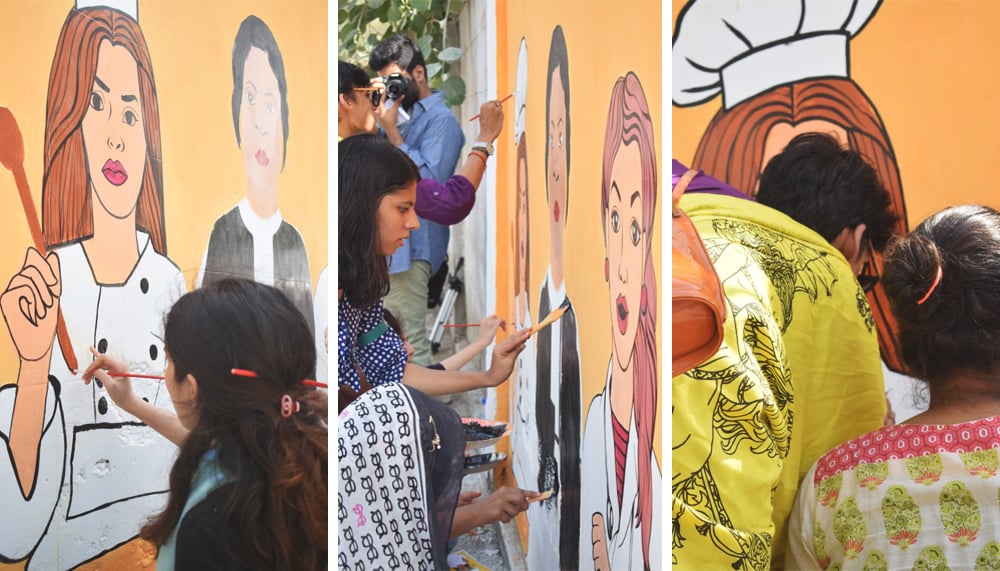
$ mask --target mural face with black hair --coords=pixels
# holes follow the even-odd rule
[[[264,176],[275,175],[284,167],[287,149],[288,125],[287,85],[282,56],[272,32],[264,22],[255,16],[248,16],[241,24],[234,42],[232,66],[233,76],[232,113],[237,142],[244,151],[247,173],[251,177],[262,166]],[[254,149],[254,143],[263,145]],[[281,161],[278,167],[279,153]]]

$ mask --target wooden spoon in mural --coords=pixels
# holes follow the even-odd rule
[[[0,163],[13,173],[35,247],[43,257],[47,256],[45,245],[39,220],[23,166],[24,158],[24,146],[21,132],[13,115],[8,108],[0,107]],[[78,363],[70,342],[62,312],[60,307],[57,320],[57,336],[67,366],[75,374],[78,370]]]

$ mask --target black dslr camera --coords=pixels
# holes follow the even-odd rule
[[[409,85],[409,80],[400,73],[392,73],[385,77],[384,81],[385,88],[387,99],[394,100],[406,93]]]

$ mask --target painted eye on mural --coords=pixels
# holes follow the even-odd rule
[[[550,135],[550,141],[549,139],[550,149],[554,149],[555,147],[555,137]]]
[[[123,117],[123,122],[130,126],[134,126],[138,122],[138,118],[134,111],[130,110],[126,110]]]
[[[611,211],[611,225],[613,232],[618,233],[620,230],[620,220],[618,211],[616,209]]]
[[[266,110],[268,114],[274,114],[275,112],[275,106],[273,102],[269,101],[266,106]]]
[[[631,224],[631,239],[634,246],[638,246],[640,240],[641,234],[639,224],[635,218],[633,218]]]
[[[247,100],[248,104],[253,105],[255,104],[255,97],[253,93],[248,91],[247,94]]]
[[[90,107],[97,111],[102,111],[104,108],[104,104],[102,96],[96,91],[92,92],[90,100]]]
[[[559,136],[558,145],[561,149],[563,146],[563,133],[560,133]]]

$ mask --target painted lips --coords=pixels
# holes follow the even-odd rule
[[[266,167],[269,163],[269,159],[266,153],[263,149],[259,149],[254,156],[259,165]]]
[[[619,332],[624,335],[626,333],[628,322],[628,312],[627,301],[624,296],[620,294],[616,301]]]
[[[554,220],[558,223],[560,219],[560,213],[559,204],[556,200],[553,207]]]
[[[128,179],[128,175],[125,169],[119,161],[108,159],[102,169],[102,173],[111,184],[115,186],[121,186]]]

